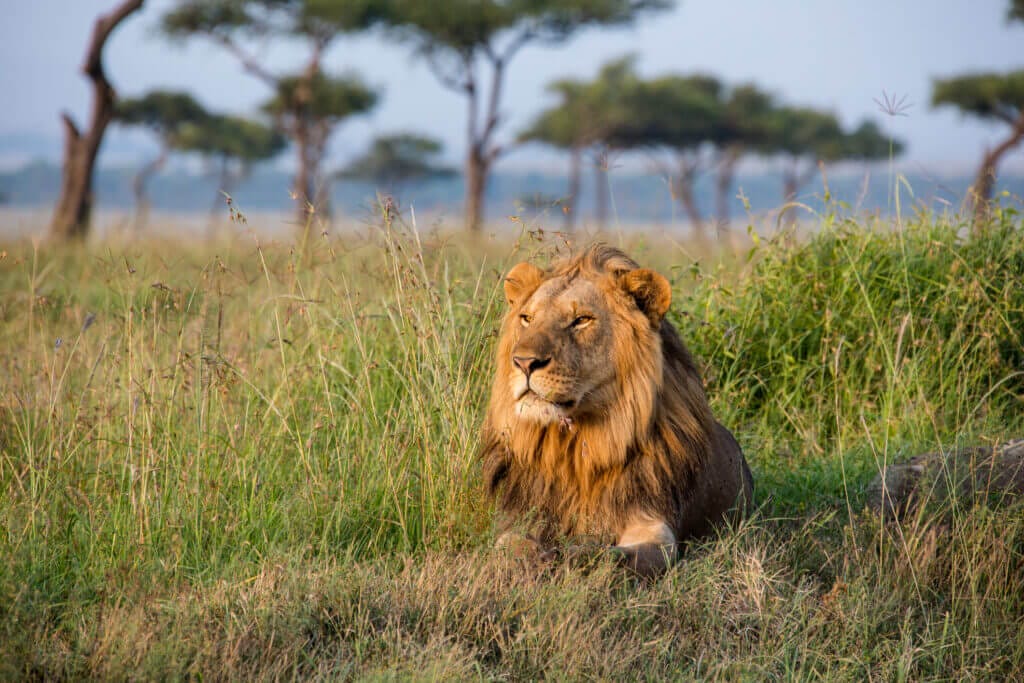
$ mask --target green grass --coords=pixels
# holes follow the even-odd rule
[[[811,238],[776,237],[745,254],[696,258],[682,246],[635,238],[624,245],[641,261],[673,277],[673,319],[704,366],[714,410],[741,440],[755,473],[760,511],[733,534],[692,547],[685,562],[649,585],[611,569],[529,571],[490,551],[490,518],[474,456],[501,309],[500,275],[517,260],[548,257],[565,248],[558,238],[525,232],[516,244],[451,239],[386,225],[363,241],[319,241],[303,249],[279,243],[191,247],[154,241],[82,248],[7,246],[0,272],[0,678],[564,678],[1009,679],[1024,675],[1024,523],[1019,508],[955,510],[951,517],[884,528],[864,507],[864,487],[884,462],[956,444],[995,443],[1024,434],[1024,253],[1020,218],[1005,209],[985,234],[968,240],[956,217],[928,216],[893,224],[828,216]]]

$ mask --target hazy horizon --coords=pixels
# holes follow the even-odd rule
[[[983,70],[1006,71],[1024,66],[1020,47],[1024,26],[1005,24],[1006,3],[930,2],[911,0],[897,5],[880,1],[811,4],[797,0],[783,0],[769,5],[751,0],[688,0],[672,12],[642,20],[633,29],[585,31],[559,49],[530,45],[511,63],[503,108],[506,120],[500,137],[507,140],[552,101],[543,88],[549,81],[566,76],[590,78],[604,62],[630,52],[637,54],[639,71],[646,76],[669,72],[707,72],[733,85],[751,80],[786,102],[833,110],[847,126],[869,117],[909,147],[899,167],[938,173],[967,173],[975,168],[983,148],[1002,136],[1001,126],[981,124],[949,110],[932,110],[929,105],[931,78]],[[61,145],[58,112],[65,107],[81,120],[89,105],[89,85],[77,71],[94,19],[112,6],[111,0],[41,0],[31,3],[5,3],[6,20],[0,27],[0,89],[13,94],[0,114],[0,165],[7,169],[36,158],[59,160]],[[460,97],[443,89],[424,66],[411,58],[409,47],[378,34],[339,38],[324,62],[329,71],[355,70],[384,93],[377,111],[339,126],[331,147],[330,165],[335,166],[363,151],[370,137],[406,129],[438,137],[445,143],[447,161],[458,164],[464,151],[464,103]],[[149,0],[142,11],[119,28],[108,44],[106,67],[121,95],[136,95],[154,88],[189,89],[209,108],[251,114],[269,92],[224,51],[200,39],[178,47],[157,34],[154,26],[171,0]],[[101,166],[137,161],[153,153],[155,145],[147,134],[112,127],[100,161]],[[562,156],[532,145],[503,157],[498,169],[557,171],[565,166]],[[292,44],[254,45],[273,70],[285,71],[300,62],[304,51]],[[884,91],[908,102],[907,116],[893,117],[881,114],[875,101]],[[1024,170],[1024,156],[1018,149],[1006,156],[1004,169]],[[292,163],[286,152],[277,164]]]

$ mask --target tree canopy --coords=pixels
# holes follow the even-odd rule
[[[500,110],[505,72],[510,61],[523,46],[532,42],[561,43],[578,30],[591,26],[621,26],[630,24],[645,13],[666,9],[674,5],[672,0],[441,0],[429,2],[395,0],[386,22],[399,36],[412,44],[444,86],[466,96],[468,110],[466,176],[466,223],[470,230],[478,230],[483,217],[483,200],[491,166],[505,148],[495,142],[494,135],[501,122]],[[479,72],[481,64],[489,69],[489,83],[485,84]]]
[[[933,85],[932,106],[951,105],[962,112],[982,119],[997,120],[1012,125],[1019,119],[1024,108],[1024,69],[1004,74],[996,73],[977,73],[936,80]]]
[[[134,98],[122,98],[115,104],[114,119],[123,125],[147,127],[163,138],[171,138],[180,127],[187,123],[200,121],[210,115],[190,94],[183,92],[156,90]]]
[[[369,150],[350,164],[337,175],[341,177],[366,179],[378,184],[393,185],[416,181],[454,176],[455,172],[452,168],[438,164],[435,160],[443,149],[441,143],[435,139],[415,134],[405,133],[379,137],[374,140]]]
[[[272,128],[254,120],[235,116],[214,114],[197,121],[188,122],[181,127],[176,138],[175,148],[182,151],[199,153],[206,156],[227,158],[245,164],[250,164],[272,158],[284,150],[287,140]]]

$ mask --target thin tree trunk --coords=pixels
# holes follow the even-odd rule
[[[136,232],[140,232],[148,220],[150,208],[150,204],[147,194],[146,187],[151,178],[164,166],[168,156],[168,150],[166,146],[162,146],[158,157],[143,166],[133,177],[132,185],[135,207],[135,215],[134,228]]]
[[[472,233],[479,233],[482,227],[484,215],[484,201],[488,176],[488,161],[476,146],[472,146],[467,156],[466,163],[466,195],[465,220],[467,229]]]
[[[737,164],[742,154],[742,148],[737,145],[733,145],[726,150],[719,165],[716,180],[716,215],[719,225],[727,229],[730,223],[730,196]]]
[[[699,162],[681,154],[678,160],[679,166],[678,175],[674,180],[670,181],[673,193],[687,215],[693,231],[698,239],[706,241],[708,237],[706,227],[695,198],[693,190]]]
[[[975,235],[981,233],[986,227],[989,217],[989,212],[997,175],[997,167],[1003,155],[1024,140],[1024,113],[1015,122],[1011,135],[1001,143],[985,153],[975,181],[969,191],[968,200],[972,208],[972,229]]]
[[[693,191],[693,178],[679,177],[674,183],[674,193],[687,216],[696,237],[702,240],[707,240],[708,237],[706,228],[703,218],[700,213]]]
[[[296,211],[297,224],[300,231],[304,229],[310,219],[313,206],[314,194],[312,171],[310,167],[311,155],[311,147],[308,128],[300,113],[295,112],[295,124],[291,134],[296,146],[298,162],[293,182],[293,197],[297,204]]]
[[[795,201],[797,195],[799,182],[798,181],[798,175],[797,162],[794,161],[783,170],[783,201],[787,203]]]
[[[567,232],[573,232],[575,227],[575,217],[581,185],[581,180],[582,150],[577,146],[570,149],[570,164],[567,196],[563,208],[565,225],[564,227]]]
[[[81,239],[88,234],[93,204],[93,171],[105,130],[113,117],[116,92],[107,79],[102,62],[103,48],[112,31],[127,17],[141,8],[145,0],[125,0],[112,11],[98,18],[94,26],[83,69],[93,84],[93,96],[88,130],[81,133],[67,112],[61,115],[65,131],[65,142],[61,194],[56,204],[50,227],[50,236],[58,240]]]
[[[607,226],[610,200],[608,182],[608,155],[607,150],[601,150],[596,156],[594,163],[595,205],[594,219],[597,229],[601,231],[605,230]]]

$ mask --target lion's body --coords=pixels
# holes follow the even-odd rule
[[[501,527],[524,526],[529,537],[542,546],[550,546],[562,538],[583,538],[644,551],[633,563],[642,569],[675,551],[676,543],[703,534],[752,500],[752,480],[745,459],[732,435],[712,418],[695,363],[674,329],[664,318],[670,295],[667,281],[654,272],[643,270],[618,250],[598,246],[545,272],[523,263],[510,272],[505,285],[510,305],[498,344],[497,369],[482,437],[485,485],[496,499]]]

